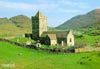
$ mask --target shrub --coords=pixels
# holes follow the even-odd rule
[[[75,52],[75,46],[70,46],[68,49],[69,52]]]

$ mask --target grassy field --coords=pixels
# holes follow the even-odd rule
[[[97,36],[92,36],[84,34],[84,35],[81,36],[83,37],[75,37],[75,43],[81,44],[82,46],[82,44],[85,45],[91,46],[95,46],[96,42],[100,42],[100,36],[99,35]]]
[[[100,52],[83,53],[74,53],[64,54],[48,53],[35,50],[23,48],[16,46],[5,42],[1,42],[0,40],[0,67],[1,65],[0,69],[99,69],[100,67]],[[5,67],[1,66],[4,64],[13,64],[16,66],[11,68],[9,67]]]
[[[35,41],[29,38],[20,37],[18,38],[17,36],[16,38],[10,39],[12,41],[24,44],[26,44],[26,42],[36,43],[35,42]]]

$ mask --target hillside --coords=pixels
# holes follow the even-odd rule
[[[49,53],[48,55],[48,53],[37,50],[22,48],[18,46],[12,44],[8,44],[10,43],[0,41],[0,54],[1,52],[0,57],[0,69],[52,69],[50,68],[55,69],[76,69],[74,68],[79,69],[99,69],[100,67],[100,54],[99,52],[83,53],[75,53],[63,54]],[[2,65],[5,64],[10,64],[12,65],[4,66]],[[14,65],[13,66],[13,67],[10,66]]]
[[[22,15],[17,15],[19,16],[15,16],[11,18],[10,17],[10,22],[11,20],[13,24],[14,23],[17,27],[22,28],[30,28],[31,30],[31,19],[29,17]]]
[[[8,18],[0,18],[0,34],[10,34],[15,31],[16,32],[20,31],[20,30],[17,26],[16,28],[16,24],[15,26]]]
[[[97,9],[93,10],[83,15],[79,15],[74,17],[69,20],[64,22],[63,24],[58,26],[58,27],[55,28],[60,29],[88,29],[89,28],[100,29],[100,9]]]
[[[14,17],[7,19],[9,18],[0,18],[0,34],[16,34],[20,33],[31,32],[31,19],[29,17],[22,15],[17,15],[19,16],[14,16]]]

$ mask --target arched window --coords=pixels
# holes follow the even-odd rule
[[[72,42],[72,39],[70,37],[70,42]]]

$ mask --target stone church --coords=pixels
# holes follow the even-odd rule
[[[36,40],[43,44],[49,45],[53,45],[53,46],[57,45],[62,46],[74,46],[74,36],[72,32],[73,31],[51,31],[53,32],[49,31],[48,30],[47,21],[47,17],[43,15],[39,10],[35,16],[32,16],[32,39]]]

